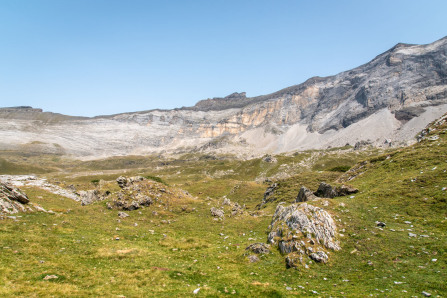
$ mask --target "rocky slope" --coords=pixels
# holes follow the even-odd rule
[[[299,84],[268,95],[249,98],[243,93],[234,93],[225,98],[217,98],[200,101],[193,107],[170,110],[156,110],[88,118],[71,117],[49,113],[27,107],[0,109],[0,149],[11,149],[74,155],[80,157],[98,157],[116,155],[199,151],[237,152],[242,155],[256,155],[272,152],[276,153],[297,150],[343,146],[347,143],[353,144],[359,141],[368,141],[377,146],[412,142],[417,132],[447,111],[447,37],[427,45],[399,44],[365,64],[354,69],[329,77],[316,77]]]

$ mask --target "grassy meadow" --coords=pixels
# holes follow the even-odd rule
[[[192,296],[195,289],[198,296],[228,296],[282,297],[292,296],[339,297],[423,297],[422,291],[441,297],[447,296],[447,138],[443,127],[432,133],[441,136],[435,140],[425,140],[411,147],[385,150],[371,149],[356,151],[346,148],[278,155],[276,163],[266,163],[262,159],[238,160],[231,156],[188,154],[176,157],[132,156],[90,161],[77,161],[50,155],[25,155],[15,152],[0,152],[0,174],[37,174],[60,186],[74,185],[78,190],[94,189],[102,179],[101,189],[118,190],[114,180],[120,175],[131,176],[139,175],[157,177],[170,188],[183,189],[191,194],[190,198],[165,200],[145,208],[127,212],[130,217],[118,218],[118,211],[107,209],[105,200],[86,206],[37,188],[23,187],[31,201],[55,213],[25,213],[0,221],[0,297],[96,296],[103,297]],[[333,198],[325,208],[336,221],[342,250],[331,253],[327,265],[308,261],[309,268],[286,269],[284,258],[274,246],[271,253],[260,257],[260,262],[250,263],[244,249],[253,242],[266,242],[269,224],[278,202],[293,203],[302,184],[315,191],[321,181],[336,184],[356,176],[347,183],[360,189],[354,196]],[[246,207],[244,214],[232,216],[227,211],[223,220],[213,220],[209,208],[220,206],[225,197]],[[273,201],[259,209],[266,188],[273,182],[279,183]],[[384,228],[377,227],[376,221],[387,223]],[[322,207],[323,200],[311,202]],[[52,279],[44,279],[49,275],[57,275]]]

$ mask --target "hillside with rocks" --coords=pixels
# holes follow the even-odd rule
[[[215,98],[200,101],[193,107],[170,110],[155,110],[89,118],[73,117],[50,113],[28,107],[0,108],[0,149],[66,155],[87,158],[95,158],[118,155],[139,155],[157,153],[213,152],[234,153],[246,157],[308,149],[324,149],[330,147],[340,147],[347,144],[354,145],[359,142],[385,147],[409,144],[415,141],[415,135],[429,123],[447,111],[447,37],[427,45],[398,44],[362,66],[328,77],[314,77],[301,84],[289,87],[272,94],[248,98],[245,93],[234,93],[224,98]]]

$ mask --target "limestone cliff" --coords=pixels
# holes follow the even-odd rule
[[[367,140],[376,145],[395,143],[405,143],[413,140],[416,133],[447,110],[447,37],[428,45],[417,45],[399,44],[365,64],[354,69],[329,77],[322,78],[318,77],[312,78],[301,84],[289,87],[269,95],[247,98],[245,93],[234,93],[224,98],[214,98],[201,101],[192,107],[170,110],[156,110],[88,118],[72,117],[50,113],[28,107],[0,109],[0,149],[25,149],[37,141],[41,144],[46,144],[50,151],[57,147],[59,152],[81,156],[102,156],[202,150],[217,150],[250,154],[256,154],[338,146],[363,140]]]

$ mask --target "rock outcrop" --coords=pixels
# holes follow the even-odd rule
[[[175,188],[169,187],[163,184],[140,176],[132,177],[125,177],[121,176],[115,180],[121,189],[122,190],[110,194],[107,198],[112,198],[105,205],[110,209],[114,209],[130,211],[135,210],[153,205],[154,203],[165,204],[169,203],[173,200],[179,200],[190,199],[189,195],[183,191]]]
[[[281,204],[278,205],[269,228],[271,230],[268,236],[268,243],[277,246],[281,253],[286,256],[286,263],[288,267],[296,267],[306,262],[305,257],[309,257],[318,262],[327,262],[330,251],[336,251],[341,248],[337,239],[336,225],[330,214],[321,208],[310,205],[306,203],[295,204],[285,207]]]
[[[77,194],[79,195],[82,206],[91,204],[95,202],[105,200],[110,194],[110,192],[108,191],[101,193],[99,190],[95,189],[96,190],[78,191]]]
[[[302,202],[311,201],[323,198],[332,198],[340,196],[344,196],[356,193],[358,192],[358,189],[350,186],[345,185],[337,186],[339,187],[334,187],[324,182],[321,182],[316,192],[313,192],[307,188],[303,186],[300,190],[296,199],[295,202]]]
[[[0,219],[4,215],[14,214],[20,212],[32,211],[32,208],[31,208],[25,204],[29,204],[29,199],[26,194],[19,189],[8,184],[0,182]]]
[[[296,199],[296,202],[300,202],[311,201],[317,199],[317,197],[312,191],[307,188],[303,186],[300,190]]]

